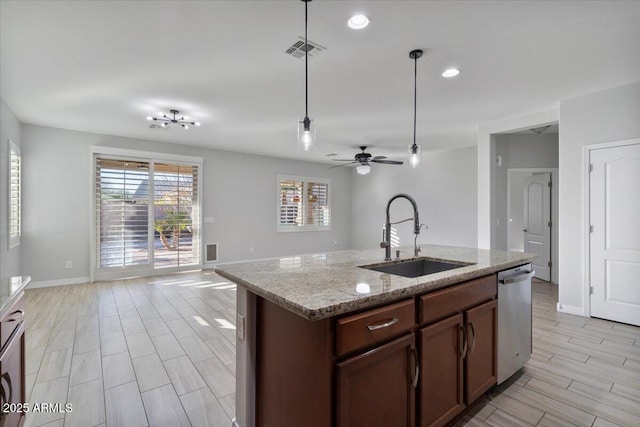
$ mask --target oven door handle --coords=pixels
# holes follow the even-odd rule
[[[507,278],[498,280],[502,284],[510,284],[522,282],[531,279],[535,274],[535,270],[530,271]]]

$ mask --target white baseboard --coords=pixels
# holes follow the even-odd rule
[[[64,279],[53,280],[39,281],[33,281],[28,284],[27,289],[42,288],[48,287],[68,285],[90,283],[90,277],[79,277]]]
[[[578,315],[579,316],[588,317],[585,312],[584,308],[580,306],[573,306],[565,304],[557,303],[557,311],[560,312],[568,314]]]

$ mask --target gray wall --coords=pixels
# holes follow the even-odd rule
[[[0,97],[0,280],[13,276],[22,275],[21,245],[12,249],[8,249],[8,183],[9,175],[8,164],[9,148],[8,139],[12,141],[21,148],[22,134],[21,124],[13,113]]]
[[[407,193],[417,200],[421,222],[429,226],[428,230],[423,229],[418,239],[418,243],[476,247],[477,240],[477,149],[473,147],[455,150],[423,153],[421,168],[414,169],[404,166],[373,165],[370,174],[362,176],[353,172],[351,180],[351,244],[354,249],[366,249],[377,248],[382,238],[382,230],[385,220],[386,203],[396,193]],[[411,204],[405,200],[396,200],[391,207],[391,220],[395,221],[412,217]],[[413,245],[412,223],[404,223],[394,226],[397,230],[401,245]]]
[[[203,218],[213,217],[215,222],[203,224],[203,243],[219,243],[219,261],[225,262],[349,248],[350,188],[350,169],[330,169],[325,165],[222,151],[28,125],[24,125],[22,151],[24,165],[24,232],[22,249],[23,271],[33,277],[34,285],[71,283],[86,280],[90,269],[90,226],[91,164],[90,147],[95,145],[203,157]],[[288,174],[331,179],[332,229],[325,232],[276,233],[277,174]],[[64,269],[67,259],[73,262],[73,269]]]
[[[588,304],[588,296],[586,290],[585,265],[585,254],[588,249],[588,242],[584,235],[586,226],[584,168],[583,152],[586,145],[640,137],[640,82],[630,84],[562,101],[560,105],[560,140],[559,159],[560,181],[560,234],[559,239],[560,261],[560,276],[559,303],[567,311],[585,314]]]

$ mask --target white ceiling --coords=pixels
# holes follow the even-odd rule
[[[304,115],[304,61],[285,55],[284,50],[304,34],[304,5],[299,1],[1,1],[1,96],[23,123],[314,161],[328,161],[327,152],[351,156],[359,145],[369,145],[372,155],[402,156],[412,139],[413,62],[408,56],[410,49],[423,48],[426,54],[418,61],[418,143],[427,151],[475,145],[477,124],[558,106],[559,100],[640,80],[640,2],[636,1],[510,1],[427,2],[423,1],[316,1],[309,3],[309,39],[328,48],[309,63],[310,116],[316,120],[320,148],[311,154],[296,151],[296,121]],[[145,116],[174,108],[202,122],[200,129],[151,130]],[[366,13],[373,23],[358,33],[345,25],[353,12]],[[456,66],[463,71],[456,79],[444,79],[439,74],[448,66]]]

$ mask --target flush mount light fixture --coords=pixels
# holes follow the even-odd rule
[[[348,25],[351,29],[358,30],[363,29],[367,27],[371,21],[370,20],[367,16],[360,14],[356,14],[351,17],[348,21]]]
[[[411,167],[416,168],[419,166],[421,158],[421,147],[416,144],[416,124],[417,102],[417,61],[423,54],[422,50],[416,49],[418,50],[413,50],[409,53],[409,57],[414,60],[414,115],[413,138],[413,144],[409,146],[409,162],[408,162]]]
[[[308,109],[308,36],[307,38],[308,16],[307,10],[308,8],[308,3],[312,0],[302,0],[305,4],[305,36],[304,40],[305,62],[305,116],[302,121],[298,120],[298,150],[308,151],[315,148],[315,125],[312,130],[311,125],[312,120],[309,118]]]
[[[442,74],[443,77],[447,78],[451,78],[459,75],[460,74],[460,70],[456,68],[447,68]]]
[[[173,124],[180,125],[183,129],[188,129],[190,125],[196,126],[200,126],[200,122],[195,122],[189,121],[187,116],[178,117],[180,111],[173,109],[169,113],[174,117],[170,117],[165,114],[161,112],[157,113],[159,117],[146,116],[148,121],[159,121],[161,127],[167,127]]]

